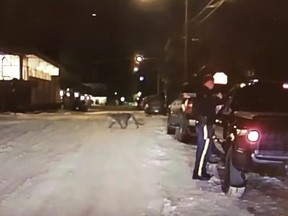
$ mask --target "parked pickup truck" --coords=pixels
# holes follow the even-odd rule
[[[215,133],[216,141],[221,144],[226,155],[225,164],[224,180],[222,187],[224,192],[235,197],[243,197],[247,183],[247,179],[245,174],[251,172],[275,177],[287,175],[288,159],[288,85],[284,83],[274,82],[260,82],[259,80],[237,85],[226,95],[223,106],[217,114],[215,129]]]
[[[179,96],[179,98],[175,100],[170,104],[168,108],[167,131],[168,134],[174,134],[176,139],[181,142],[186,143],[196,143],[197,134],[196,133],[196,127],[195,129],[196,122],[195,118],[192,114],[193,109],[193,105],[196,99],[196,91],[199,86],[195,84],[191,87],[193,88],[185,89],[189,91],[182,92]],[[221,92],[223,94],[227,93],[228,85],[215,85],[214,91],[217,93]]]
[[[180,94],[179,98],[175,100],[169,105],[168,110],[167,129],[167,133],[170,134],[175,134],[175,138],[179,141],[185,143],[189,143],[193,137],[196,137],[195,126],[196,122],[192,115],[193,103],[195,99],[196,95],[196,93],[183,93],[181,94]]]

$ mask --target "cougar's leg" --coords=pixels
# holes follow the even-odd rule
[[[133,114],[132,116],[131,116],[136,126],[136,128],[140,128],[139,127],[137,120]]]
[[[129,127],[128,126],[128,123],[130,119],[130,117],[126,119],[125,122],[125,128]]]
[[[115,123],[115,121],[112,121],[108,128],[112,128],[112,127]]]
[[[123,126],[121,121],[118,121],[118,122],[122,129],[125,129],[125,127]]]

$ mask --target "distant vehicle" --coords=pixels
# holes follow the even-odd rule
[[[162,114],[162,115],[166,114],[165,102],[163,98],[161,96],[155,95],[151,95],[153,96],[147,96],[145,100],[144,111],[147,114]]]
[[[73,110],[87,112],[92,103],[91,102],[90,98],[89,98],[85,96],[81,95],[80,97],[75,98],[73,104],[73,108],[72,108]]]
[[[276,82],[248,82],[234,87],[226,96],[224,104],[217,115],[215,129],[216,142],[222,145],[226,156],[225,165],[225,170],[223,187],[223,191],[228,194],[237,197],[243,197],[247,183],[246,173],[251,172],[271,176],[284,176],[287,174],[288,162],[288,105],[287,101],[288,95],[288,85]]]
[[[196,93],[181,93],[178,99],[174,100],[169,106],[168,109],[167,130],[167,134],[175,134],[175,138],[179,141],[181,142],[188,143],[192,141],[190,140],[196,137],[195,126],[196,122],[192,115],[193,103],[196,97]]]

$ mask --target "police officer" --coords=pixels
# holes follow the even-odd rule
[[[213,135],[213,125],[215,120],[216,110],[216,105],[220,102],[222,98],[222,94],[214,95],[212,91],[214,87],[214,79],[212,75],[208,74],[203,77],[202,84],[197,92],[196,99],[194,105],[194,111],[193,113],[197,121],[196,128],[197,135],[198,137],[196,155],[196,160],[193,175],[193,179],[208,180],[212,177],[206,172],[206,167],[210,154]]]

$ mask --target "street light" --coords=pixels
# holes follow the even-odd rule
[[[133,71],[136,72],[140,71],[139,70],[139,68],[138,67],[134,67]]]
[[[139,79],[140,82],[143,82],[145,78],[143,77],[145,76],[140,76]]]
[[[77,98],[81,95],[80,94],[79,92],[74,92],[74,97]]]
[[[135,61],[139,64],[145,60],[146,61],[150,61],[148,60],[152,61],[151,60],[156,62],[157,64],[158,59],[155,57],[147,57],[147,58],[142,55],[139,55],[139,54],[135,56]],[[161,81],[159,72],[157,69],[157,94],[160,94],[160,89]],[[139,71],[139,67],[137,66],[134,67],[134,72],[138,72]],[[142,79],[141,76],[139,80],[142,81],[140,82],[144,81],[144,76]],[[140,80],[141,79],[143,80]]]
[[[144,57],[141,55],[136,55],[135,59],[137,63],[140,63],[144,61]]]

